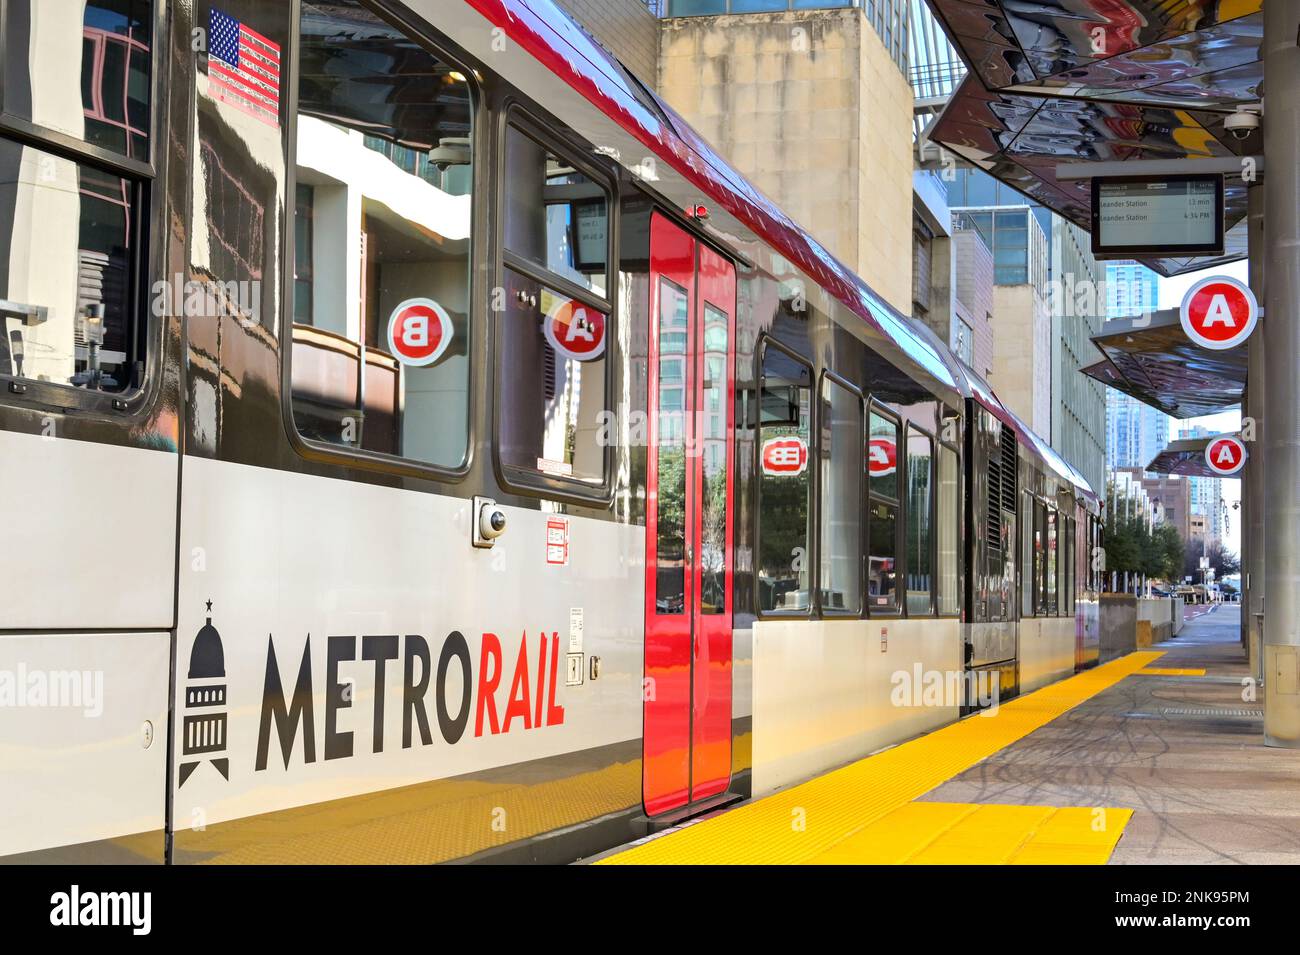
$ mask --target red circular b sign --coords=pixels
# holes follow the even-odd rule
[[[896,444],[893,439],[878,437],[870,439],[868,450],[868,470],[871,477],[884,477],[895,473],[897,465],[896,458]]]
[[[544,318],[543,330],[546,340],[555,351],[566,358],[582,361],[588,361],[600,357],[604,352],[606,320],[603,314],[571,299],[558,299]]]
[[[807,466],[808,452],[805,442],[799,436],[786,436],[767,439],[762,445],[761,458],[763,473],[774,476],[795,476],[802,473]]]
[[[1234,436],[1220,436],[1210,441],[1206,448],[1205,457],[1207,464],[1212,471],[1221,476],[1230,476],[1236,474],[1241,468],[1247,457],[1245,445],[1240,439]]]
[[[415,298],[404,301],[395,308],[389,319],[387,335],[389,352],[403,364],[414,366],[426,366],[438,361],[452,341],[453,331],[450,315],[438,303],[426,298]]]
[[[1238,280],[1223,275],[1200,280],[1190,288],[1183,299],[1180,311],[1182,327],[1191,340],[1206,349],[1223,350],[1232,348],[1246,340],[1253,331],[1258,319],[1258,303],[1250,288]]]

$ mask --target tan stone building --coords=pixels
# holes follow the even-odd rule
[[[678,17],[662,20],[657,91],[744,174],[896,308],[911,314],[912,147],[911,142],[912,92],[903,70],[860,8],[781,11],[776,13]]]
[[[954,303],[958,325],[951,340],[955,351],[978,373],[987,379],[992,377],[994,357],[993,331],[992,327],[995,297],[992,253],[977,232],[970,230],[955,230],[951,237],[956,277]]]

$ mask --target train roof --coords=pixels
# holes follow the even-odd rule
[[[546,67],[570,84],[626,132],[671,165],[675,171],[796,266],[852,312],[886,338],[937,381],[975,400],[1018,433],[1023,441],[1056,475],[1077,486],[1086,498],[1097,499],[1084,477],[998,400],[988,385],[966,366],[928,328],[897,311],[729,163],[673,109],[551,0],[467,0],[470,6],[502,29]]]

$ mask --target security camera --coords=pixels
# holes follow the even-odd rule
[[[1261,119],[1259,112],[1254,109],[1242,107],[1226,117],[1224,121],[1224,127],[1233,137],[1239,140],[1245,140],[1260,127]]]
[[[504,533],[507,521],[505,513],[494,505],[484,507],[480,514],[480,521],[479,532],[484,539],[492,540]]]
[[[492,500],[484,497],[475,497],[473,503],[474,523],[472,545],[481,548],[490,548],[505,531],[507,520],[505,512]]]

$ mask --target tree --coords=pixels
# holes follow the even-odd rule
[[[1184,559],[1184,547],[1183,542],[1176,528],[1172,524],[1164,523],[1156,526],[1152,531],[1149,538],[1149,567],[1148,576],[1170,582],[1177,582]]]
[[[1203,556],[1207,558],[1217,580],[1221,580],[1226,576],[1240,572],[1240,561],[1236,554],[1228,550],[1222,542],[1217,540],[1207,543],[1198,538],[1189,542],[1186,548],[1183,569],[1184,575],[1192,577],[1194,582],[1202,582],[1202,571],[1200,567],[1200,560]]]
[[[1104,550],[1106,562],[1106,570],[1122,573],[1142,573],[1143,547],[1139,530],[1140,520],[1116,514],[1116,508],[1111,508],[1103,529],[1102,545]]]

